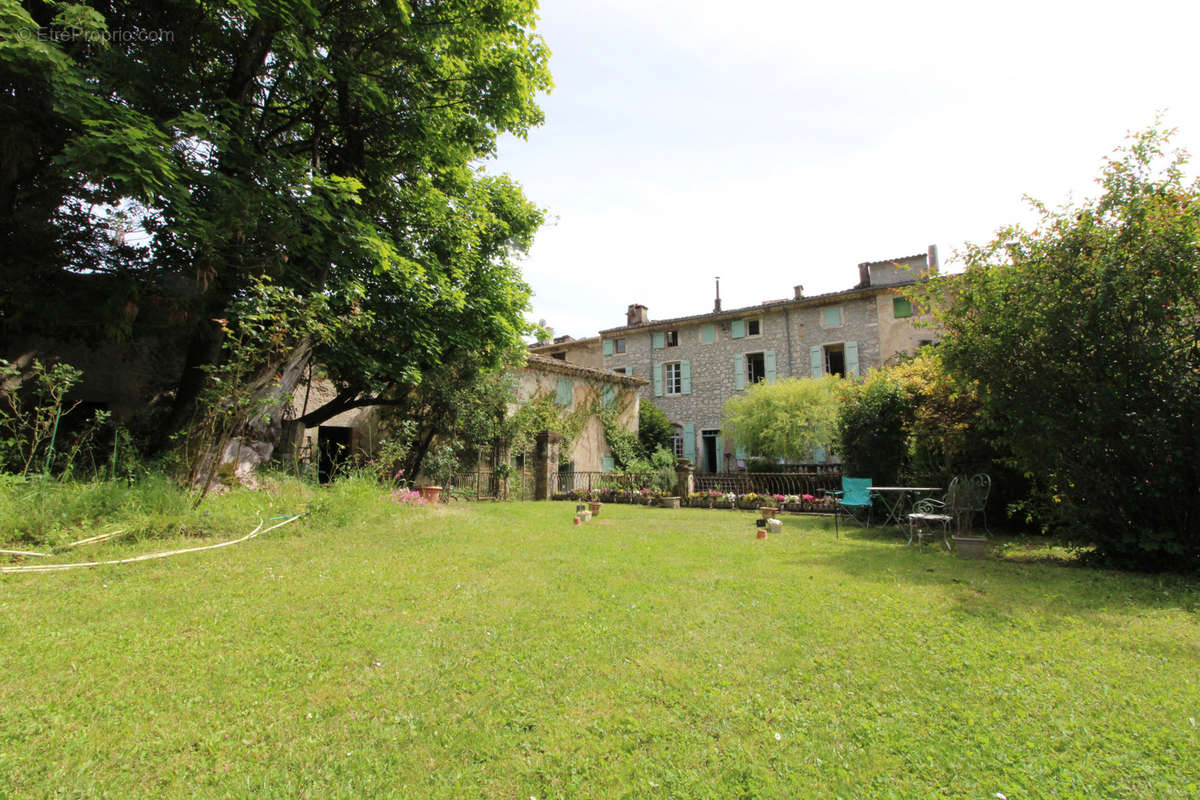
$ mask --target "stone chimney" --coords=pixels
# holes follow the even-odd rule
[[[716,283],[716,291],[713,312],[718,314],[721,310],[721,302],[719,290],[719,284],[720,278],[718,275],[715,279]]]
[[[854,288],[865,288],[871,286],[870,267],[869,262],[859,263],[858,267],[860,275],[860,283]]]
[[[937,273],[939,270],[939,266],[938,249],[936,244],[932,244],[928,246],[927,255],[927,268],[930,273]]]
[[[798,300],[803,298],[804,289],[803,285],[794,285],[794,298]]]
[[[645,325],[649,323],[648,311],[646,306],[639,304],[630,304],[627,310],[627,326],[634,326]]]

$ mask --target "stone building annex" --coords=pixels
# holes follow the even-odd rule
[[[565,337],[531,347],[533,353],[648,380],[641,390],[642,399],[658,404],[676,427],[675,454],[693,461],[701,472],[735,471],[749,454],[721,436],[721,409],[727,399],[758,381],[773,382],[779,378],[826,375],[857,376],[936,339],[935,331],[915,324],[920,315],[898,290],[937,270],[937,250],[933,245],[923,254],[858,264],[858,283],[848,290],[806,297],[801,286],[794,287],[794,297],[723,311],[718,297],[711,312],[663,320],[651,320],[646,305],[629,305],[625,325],[599,331],[599,336],[578,340]],[[825,462],[827,454],[821,449],[813,454],[813,462]]]

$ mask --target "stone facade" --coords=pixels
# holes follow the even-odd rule
[[[560,336],[549,342],[539,342],[528,348],[531,353],[552,358],[575,365],[603,370],[605,365],[601,350],[601,338],[597,336],[581,339],[575,339],[569,336]]]
[[[748,455],[719,435],[723,403],[757,380],[812,376],[831,372],[852,377],[879,366],[900,353],[912,353],[920,343],[935,338],[931,330],[913,324],[921,318],[914,315],[897,290],[916,281],[937,261],[933,247],[929,254],[859,265],[859,285],[845,291],[805,298],[798,286],[792,299],[766,302],[761,305],[659,321],[649,320],[645,306],[630,305],[626,326],[600,331],[604,368],[648,380],[641,397],[658,405],[678,428],[683,456],[695,462],[699,472],[732,471]],[[813,460],[824,460],[824,453],[817,452]]]
[[[610,395],[619,410],[618,423],[628,431],[636,433],[641,393],[649,384],[648,380],[618,375],[610,371],[581,366],[532,352],[527,359],[527,366],[518,376],[518,402],[525,402],[540,394],[553,395],[566,412],[590,406],[597,400],[604,400],[605,387],[611,387]],[[565,454],[575,472],[597,472],[611,469],[611,452],[604,434],[603,424],[597,416],[591,415],[584,421],[582,429],[572,442],[570,452]]]

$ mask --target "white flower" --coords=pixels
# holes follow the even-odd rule
[[[780,732],[774,732],[774,737],[776,741],[781,741],[782,737]]]

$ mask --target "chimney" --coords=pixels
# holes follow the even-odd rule
[[[716,283],[716,293],[713,312],[717,313],[721,311],[721,303],[719,291],[719,285],[720,277],[717,275],[715,279]]]
[[[871,286],[870,269],[869,262],[859,263],[858,267],[860,275],[860,283],[854,288],[865,288]]]
[[[928,246],[927,264],[927,268],[930,273],[938,273],[939,267],[938,249],[936,244],[932,244]]]
[[[650,323],[646,306],[639,304],[630,304],[627,310],[627,326],[634,326],[644,325]]]
[[[803,285],[794,285],[794,298],[798,300],[803,298],[804,289]]]

